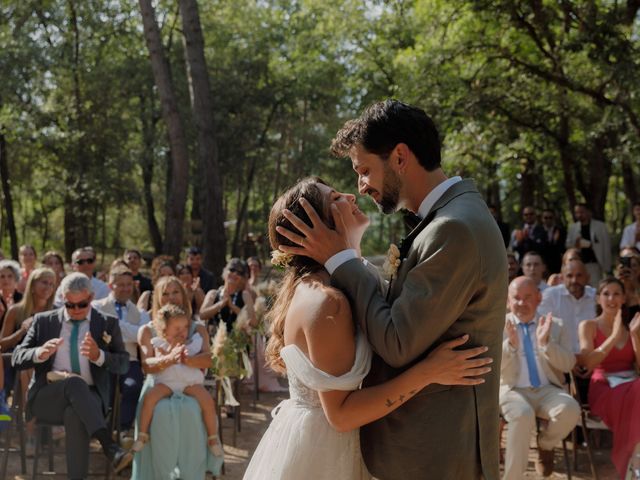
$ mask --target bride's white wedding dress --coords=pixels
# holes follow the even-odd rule
[[[318,392],[333,390],[350,391],[357,389],[368,372],[371,364],[371,350],[363,334],[357,334],[356,339],[356,351],[354,365],[348,373],[338,377],[330,375],[316,368],[305,354],[294,344],[286,346],[281,350],[281,356],[286,365],[291,399],[283,401],[272,413],[273,419],[254,454],[244,476],[244,480],[367,480],[372,479],[364,464],[360,449],[358,429],[342,433],[338,432],[329,425],[320,403]]]

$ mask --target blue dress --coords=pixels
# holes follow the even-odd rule
[[[214,456],[207,447],[207,432],[202,417],[201,409],[195,399],[183,394],[175,394],[170,397],[162,400],[156,405],[150,428],[150,440],[142,451],[135,453],[131,480],[203,480],[207,471],[218,477],[224,458]],[[144,396],[154,383],[153,375],[147,375],[140,397],[136,414],[135,430],[137,436],[140,411]],[[196,330],[193,322],[190,335]]]

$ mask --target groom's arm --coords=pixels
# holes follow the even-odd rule
[[[471,300],[478,287],[478,280],[481,269],[480,258],[473,232],[461,221],[449,219],[435,219],[429,227],[428,238],[420,244],[414,245],[418,255],[418,263],[407,275],[398,298],[390,305],[385,299],[385,292],[380,292],[378,279],[357,259],[351,260],[339,266],[333,273],[331,279],[332,284],[343,291],[349,297],[355,317],[378,355],[388,364],[394,367],[401,367],[410,363],[432,347],[462,314]]]

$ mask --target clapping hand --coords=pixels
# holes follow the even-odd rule
[[[63,338],[53,338],[44,343],[37,351],[38,360],[45,361],[49,359],[58,349],[63,342]]]
[[[505,330],[510,346],[515,349],[518,349],[519,345],[519,339],[517,329],[515,323],[509,321],[505,322]]]
[[[200,283],[200,278],[199,276],[194,278],[190,286],[189,287],[192,292],[194,292],[199,289]]]
[[[464,350],[453,350],[468,341],[469,336],[465,335],[456,339],[443,343],[433,350],[422,363],[426,370],[425,374],[431,379],[431,383],[436,383],[444,385],[481,385],[485,380],[479,377],[490,372],[492,368],[486,366],[494,361],[490,358],[473,358],[487,351],[487,347],[477,347]]]
[[[548,344],[552,323],[552,314],[547,312],[547,316],[540,316],[536,334],[539,347],[544,347]]]
[[[99,359],[100,355],[100,350],[97,344],[89,332],[87,332],[80,346],[80,354],[89,359],[90,361],[95,362]]]

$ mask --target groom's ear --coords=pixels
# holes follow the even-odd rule
[[[414,155],[410,148],[404,143],[398,143],[392,152],[389,158],[390,166],[393,170],[399,173],[403,172],[406,170],[410,160]]]

